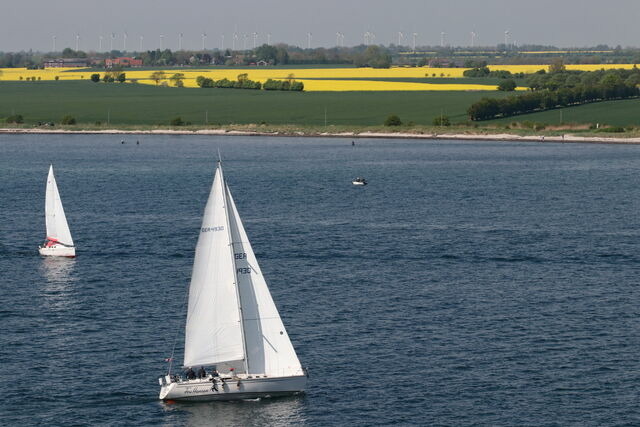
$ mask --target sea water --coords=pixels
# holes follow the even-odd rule
[[[0,140],[0,420],[6,425],[433,425],[640,425],[638,398],[640,391],[640,146],[459,141],[359,140],[352,147],[351,139],[112,135],[1,135]],[[158,400],[158,377],[164,373],[175,345],[176,365],[181,365],[186,293],[203,210],[212,182],[218,148],[222,155],[227,179],[275,301],[301,361],[311,372],[306,396],[231,403],[164,403]],[[52,162],[78,255],[75,260],[40,258],[36,247],[45,239],[44,202],[47,168]],[[355,176],[364,176],[370,184],[359,188],[350,183]]]

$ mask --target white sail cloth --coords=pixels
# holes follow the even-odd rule
[[[59,193],[52,166],[51,164],[49,171],[47,181],[45,203],[45,210],[47,237],[55,239],[64,245],[69,246],[74,245],[70,232]]]
[[[302,368],[273,301],[250,244],[230,192],[224,181],[221,166],[218,166],[207,205],[197,246],[190,289],[186,332],[184,366],[223,364],[244,370],[244,364],[237,363],[246,359],[247,373],[274,376],[302,375]]]
[[[267,285],[247,236],[230,192],[227,186],[227,199],[230,206],[232,239],[234,248],[234,255],[242,308],[244,332],[247,352],[248,374],[265,374],[271,376],[279,376],[300,375],[302,371],[300,363],[270,293]]]
[[[239,309],[228,226],[222,170],[219,168],[216,172],[213,184],[205,210],[196,250],[190,287],[185,339],[184,366],[209,365],[244,359],[244,351]]]

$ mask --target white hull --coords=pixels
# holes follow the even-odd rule
[[[40,247],[39,250],[40,255],[47,256],[76,257],[75,251],[75,247],[68,247],[60,245],[55,245],[50,247]]]
[[[306,387],[307,376],[292,376],[290,377],[246,378],[226,378],[224,384],[220,378],[216,378],[216,384],[217,392],[213,387],[212,378],[189,380],[184,380],[162,385],[159,398],[163,400],[206,401],[223,401],[294,395],[303,393]]]
[[[363,186],[367,184],[365,182],[353,181],[352,184],[358,186]]]

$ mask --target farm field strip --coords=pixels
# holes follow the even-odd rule
[[[176,73],[184,74],[184,86],[190,88],[197,87],[196,78],[202,76],[216,80],[225,78],[234,81],[242,74],[246,73],[249,79],[264,82],[268,79],[282,80],[291,78],[305,83],[305,91],[332,91],[336,92],[355,91],[497,91],[496,83],[491,84],[487,79],[476,79],[463,77],[464,68],[396,67],[385,69],[361,68],[322,68],[288,69],[248,67],[243,69],[232,68],[228,69],[181,69],[163,70],[166,79],[156,82],[150,78],[154,70],[147,69],[143,70],[129,69],[123,70],[128,81],[151,85],[164,84],[171,84],[169,77]],[[57,79],[66,81],[73,80],[87,80],[97,71],[63,68],[39,70],[30,70],[22,68],[1,68],[0,81],[19,81],[27,78],[48,81]],[[532,73],[549,67],[545,65],[492,65],[491,70],[505,70],[515,73]],[[630,69],[634,64],[590,64],[586,65],[566,65],[567,69],[590,71],[601,69],[623,68]],[[397,79],[414,79],[414,81],[402,81]],[[429,79],[432,81],[415,81],[418,79]],[[433,82],[440,78],[444,82]],[[516,90],[527,90],[523,86]]]
[[[325,110],[328,125],[370,126],[381,125],[389,114],[398,114],[403,122],[429,125],[440,114],[448,115],[454,122],[465,121],[467,106],[485,96],[487,92],[459,91],[418,91],[390,92],[386,91],[302,92],[215,89],[187,90],[139,84],[96,84],[82,81],[0,82],[0,119],[13,114],[22,114],[26,124],[41,122],[58,122],[64,115],[72,115],[80,123],[96,123],[119,125],[167,125],[172,118],[179,117],[194,124],[224,124],[237,123],[311,125],[325,125]],[[508,95],[503,92],[494,92],[493,96],[500,97]]]

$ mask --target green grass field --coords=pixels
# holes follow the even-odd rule
[[[571,123],[583,124],[587,123],[592,124],[598,123],[602,124],[618,126],[640,125],[640,99],[628,99],[630,100],[611,101],[594,103],[572,107],[522,115],[489,121],[480,123],[505,123],[529,121],[555,125]]]
[[[226,89],[195,89],[156,87],[147,85],[94,83],[86,81],[54,82],[0,82],[0,125],[8,115],[21,114],[28,125],[40,122],[59,122],[64,115],[73,115],[80,125],[101,122],[105,126],[129,125],[168,125],[170,120],[178,116],[195,125],[204,125],[207,116],[209,125],[250,124],[321,126],[325,125],[325,111],[328,125],[345,126],[380,126],[389,114],[398,114],[404,123],[413,122],[417,125],[431,125],[433,119],[443,113],[455,123],[467,122],[466,110],[470,104],[485,96],[500,97],[510,94],[497,92],[279,92]],[[640,99],[611,101],[517,116],[490,121],[478,122],[480,126],[529,121],[556,125],[562,123],[597,123],[619,126],[640,125]]]
[[[501,93],[469,92],[281,92],[228,89],[198,89],[172,88],[130,84],[108,84],[85,81],[55,82],[0,82],[0,121],[12,114],[21,114],[27,124],[51,121],[58,124],[64,115],[73,115],[79,123],[93,124],[98,121],[105,125],[109,116],[109,125],[167,125],[170,120],[178,116],[197,125],[205,124],[205,115],[209,124],[232,124],[265,123],[273,125],[287,124],[321,126],[325,124],[325,111],[328,125],[365,126],[381,125],[389,114],[397,114],[405,122],[430,125],[435,117],[443,113],[449,116],[454,123],[467,121],[466,111],[469,105],[484,96],[505,96]]]

